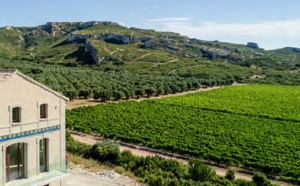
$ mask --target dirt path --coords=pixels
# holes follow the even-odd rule
[[[136,57],[136,61],[140,60],[146,57],[147,56],[151,55],[153,53],[149,53],[145,54],[137,58]]]
[[[160,63],[156,63],[152,66],[164,65],[170,63],[176,62],[180,59],[176,58],[171,60],[170,60],[166,62]]]
[[[157,156],[155,155],[168,159],[173,159],[185,163],[183,164],[187,164],[188,162],[189,157],[176,154],[158,150],[145,147],[116,141],[120,146],[120,150],[122,151],[127,150],[131,151],[134,155],[141,156]],[[100,141],[106,140],[105,139],[93,135],[89,135],[76,132],[72,131],[69,131],[74,139],[83,143],[84,143],[92,145]],[[235,175],[236,179],[252,180],[253,172],[241,169],[237,167],[231,167],[236,170],[236,174]],[[220,165],[218,166],[212,163],[207,161],[205,163],[213,168],[219,176],[224,176],[226,175],[227,167],[225,166]],[[272,184],[273,183],[279,184],[284,186],[293,185],[288,183],[274,180],[272,180]]]

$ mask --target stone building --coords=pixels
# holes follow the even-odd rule
[[[0,70],[0,146],[1,150],[0,155],[0,186],[21,186],[26,185],[35,186],[60,186],[64,185],[64,178],[67,174],[66,172],[65,149],[65,104],[68,98],[32,79],[16,70]]]

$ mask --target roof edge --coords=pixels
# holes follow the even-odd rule
[[[16,72],[18,70],[14,69],[0,69],[0,73],[9,73],[9,75],[3,80],[2,81],[0,77],[0,84],[4,82],[8,79],[12,77]]]
[[[24,74],[17,70],[14,70],[16,71],[12,74],[17,74],[23,78],[24,79],[40,87],[41,88],[42,88],[47,91],[65,100],[65,101],[69,101],[69,98],[50,88],[45,85],[42,85],[44,84],[38,82],[32,78],[31,78],[28,76]]]

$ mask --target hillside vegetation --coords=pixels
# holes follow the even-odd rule
[[[105,22],[93,21],[91,22],[52,22],[35,27],[6,27],[0,28],[0,68],[15,68],[73,99],[79,97],[94,97],[103,101],[116,99],[174,93],[195,89],[202,87],[231,84],[237,82],[295,85],[300,85],[300,75],[299,71],[300,65],[299,49],[290,47],[269,51],[259,48],[257,44],[240,45],[215,41],[207,41],[188,37],[175,33],[125,27],[113,22]]]
[[[86,132],[96,131],[104,137],[118,139],[129,142],[142,144],[154,148],[162,149],[211,160],[220,163],[247,167],[255,170],[259,170],[269,174],[281,176],[285,179],[299,180],[300,174],[299,163],[300,145],[298,129],[299,125],[299,119],[297,106],[300,102],[299,95],[300,91],[297,87],[257,85],[247,85],[249,86],[229,87],[195,94],[156,100],[151,100],[140,102],[125,102],[118,104],[113,103],[99,106],[74,109],[67,112],[67,127],[71,129]]]

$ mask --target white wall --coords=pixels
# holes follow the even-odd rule
[[[16,74],[0,84],[0,136],[7,134],[16,133],[50,126],[60,125],[60,130],[45,133],[17,139],[9,140],[5,142],[0,142],[0,186],[5,182],[5,159],[6,147],[16,143],[27,143],[27,153],[28,151],[27,163],[28,177],[33,177],[39,175],[39,140],[43,138],[49,138],[49,164],[59,163],[65,159],[65,100],[42,88],[24,79],[17,74]],[[9,108],[17,105],[22,107],[21,116],[21,123],[17,125],[11,124],[11,114]],[[48,106],[48,118],[44,120],[40,120],[39,105],[47,102]],[[51,181],[51,186],[60,185],[60,180]],[[59,169],[61,168],[53,166],[55,167],[50,167],[50,171],[55,168]]]

